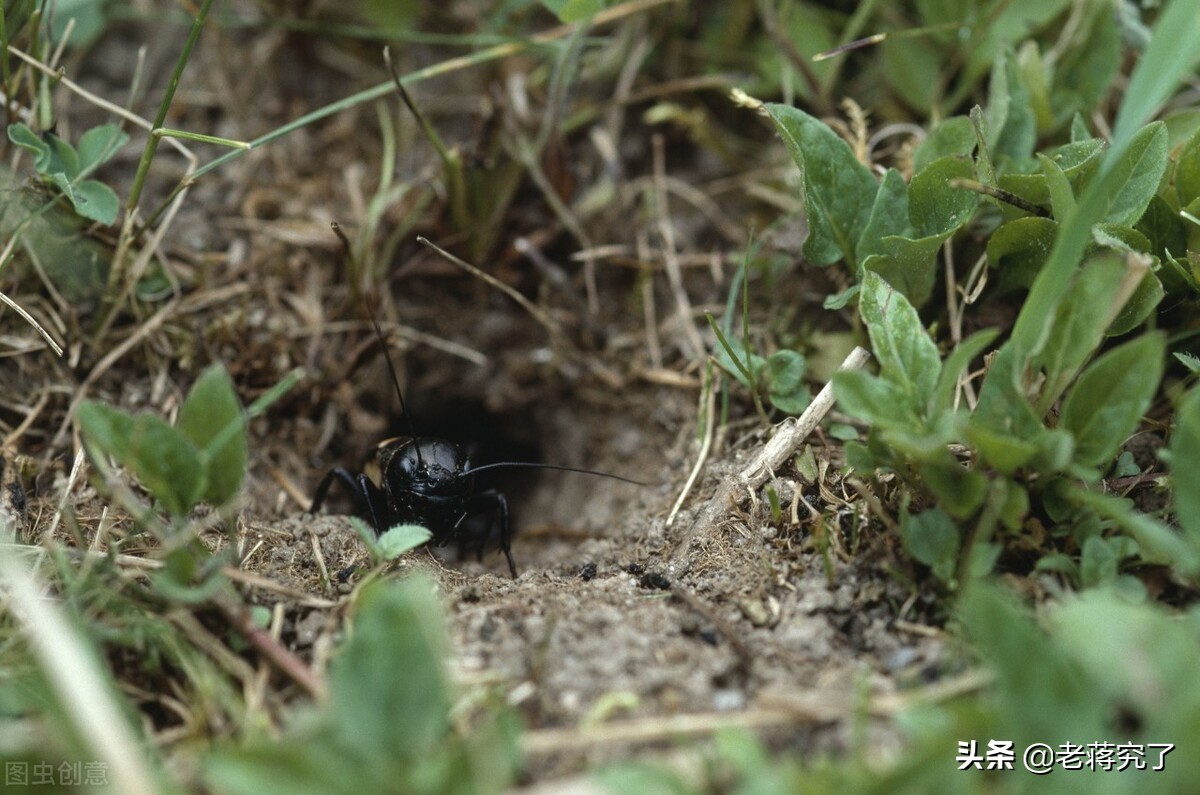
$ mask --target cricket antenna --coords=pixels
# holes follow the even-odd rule
[[[385,359],[400,405],[410,436],[415,439],[417,435],[411,415],[407,408],[394,364],[390,352],[387,340],[370,306],[366,301],[362,300],[362,304],[372,324],[383,351]],[[353,263],[354,258],[350,242],[337,221],[331,223],[332,230],[342,244],[346,257]],[[419,466],[424,467],[419,444],[414,446]]]
[[[488,470],[503,468],[531,468],[556,470],[609,478],[640,486],[647,486],[647,483],[615,474],[594,470],[549,464],[530,462],[499,462],[476,467],[462,473],[459,477],[464,477]]]

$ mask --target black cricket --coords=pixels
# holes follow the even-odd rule
[[[324,502],[333,483],[339,481],[355,500],[355,514],[368,523],[380,534],[398,524],[409,523],[423,526],[433,533],[429,543],[442,547],[454,540],[462,548],[473,548],[479,557],[493,530],[498,530],[498,543],[506,558],[512,577],[516,579],[517,571],[511,551],[512,534],[507,497],[495,489],[478,489],[475,475],[481,472],[501,468],[541,468],[599,476],[641,485],[639,481],[604,472],[531,462],[503,462],[473,467],[466,451],[458,444],[441,438],[421,437],[416,434],[382,330],[372,315],[371,320],[380,341],[410,435],[386,440],[378,445],[374,460],[363,469],[375,469],[374,478],[366,472],[355,474],[340,466],[333,467],[318,484],[310,510],[314,514]],[[480,517],[490,520],[482,524],[470,521]]]

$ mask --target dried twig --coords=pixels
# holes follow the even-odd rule
[[[703,532],[715,526],[724,514],[741,499],[741,495],[758,488],[765,482],[772,472],[782,466],[796,451],[832,407],[835,400],[832,383],[828,383],[799,418],[789,418],[776,427],[775,433],[750,464],[738,475],[722,484],[701,511],[677,546],[668,566],[669,576],[680,577],[690,569],[692,548]],[[861,368],[871,356],[864,348],[855,348],[839,368],[845,370]]]

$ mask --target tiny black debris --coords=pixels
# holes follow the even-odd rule
[[[596,576],[597,572],[597,565],[593,562],[589,562],[583,566],[580,572],[580,576],[585,582],[593,580]]]
[[[670,580],[662,574],[656,571],[651,571],[644,574],[640,579],[639,584],[644,588],[663,590],[670,590],[671,586]]]

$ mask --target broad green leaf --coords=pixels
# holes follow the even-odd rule
[[[1194,43],[1200,36],[1200,18],[1191,2],[1176,0],[1167,6],[1156,22],[1153,37],[1135,67],[1120,107],[1111,145],[1097,175],[1077,199],[1077,210],[1066,219],[1047,264],[1041,271],[1013,329],[1012,338],[1021,359],[1039,350],[1048,331],[1048,320],[1068,289],[1071,275],[1087,246],[1092,225],[1105,217],[1114,193],[1131,178],[1132,169],[1127,156],[1137,131],[1166,100],[1190,71],[1200,55]]]
[[[112,124],[104,124],[87,130],[80,138],[78,146],[78,155],[81,169],[87,172],[110,160],[123,145],[128,142],[129,137],[119,126]]]
[[[64,190],[77,213],[83,217],[105,225],[110,225],[115,222],[119,209],[119,199],[113,190],[107,185],[97,180],[86,179],[73,183],[73,192]]]
[[[1054,112],[1056,124],[1061,124],[1080,113],[1090,113],[1110,88],[1120,66],[1122,55],[1121,40],[1112,7],[1101,3],[1090,3],[1081,7],[1086,18],[1079,26],[1070,47],[1056,48],[1060,57],[1055,64],[1050,92],[1050,105]]]
[[[177,517],[185,515],[199,500],[205,489],[204,473],[197,450],[182,433],[156,416],[146,413],[132,416],[96,401],[86,401],[80,405],[77,414],[81,429],[99,454],[111,456],[119,464],[129,469],[146,490],[162,503],[168,512]]]
[[[804,247],[805,257],[814,264],[827,265],[843,259],[849,262],[857,262],[856,246],[867,223],[879,185],[868,168],[858,161],[847,143],[822,122],[798,109],[780,104],[766,104],[766,109],[794,160],[801,170],[809,232]]]
[[[198,449],[206,471],[206,488],[202,495],[204,500],[217,507],[225,505],[236,495],[242,484],[247,464],[247,434],[245,416],[230,377],[222,365],[216,364],[206,369],[197,380],[180,410],[177,427]]]
[[[1154,272],[1148,271],[1139,283],[1133,294],[1106,330],[1106,336],[1118,336],[1126,334],[1147,320],[1162,300],[1165,294],[1162,283]]]
[[[602,0],[542,0],[542,4],[558,17],[563,23],[574,23],[588,19],[611,4]]]
[[[901,387],[889,381],[859,370],[839,370],[834,374],[832,382],[839,405],[846,413],[874,425],[907,426],[918,426],[921,422],[917,408]]]
[[[1109,495],[1088,491],[1079,486],[1071,486],[1070,491],[1071,500],[1090,508],[1103,517],[1113,522],[1124,532],[1137,541],[1141,558],[1148,563],[1171,566],[1184,577],[1194,577],[1200,573],[1200,533],[1192,532],[1200,528],[1185,529],[1186,536],[1150,516],[1135,509],[1130,501]],[[1179,498],[1182,493],[1177,485],[1173,492],[1177,513],[1179,510]],[[1172,475],[1178,485],[1179,472]]]
[[[424,578],[411,578],[402,583],[378,581],[364,588],[358,600],[352,636],[331,665],[329,676],[331,718],[341,739],[361,742],[367,755],[393,755],[398,759],[415,758],[444,736],[449,728],[450,697],[445,669],[444,633],[432,584]]]
[[[910,404],[922,413],[934,391],[941,365],[937,347],[924,328],[916,311],[908,301],[876,274],[867,271],[863,277],[859,306],[863,318],[868,328],[874,353],[880,364],[882,377],[900,386],[909,397]]]
[[[766,367],[769,400],[777,408],[785,413],[800,414],[810,404],[811,396],[804,382],[807,366],[806,358],[794,350],[779,350],[767,358]]]
[[[871,255],[884,253],[883,238],[891,236],[912,236],[913,231],[909,218],[908,187],[900,173],[894,169],[889,169],[880,184],[868,219],[857,245],[856,252],[859,267]]]
[[[953,234],[953,230],[938,235],[917,239],[892,236],[881,240],[886,253],[868,257],[863,264],[863,269],[877,274],[902,294],[915,306],[921,306],[928,301],[934,286],[938,270],[937,254],[944,242]]]
[[[7,133],[9,138],[12,143],[33,153],[35,170],[43,174],[50,164],[52,157],[50,145],[23,123],[13,123],[8,126]]]
[[[933,508],[916,515],[902,513],[900,524],[901,539],[905,549],[915,560],[931,568],[936,576],[944,582],[949,582],[954,576],[960,544],[959,530],[952,519],[940,509]]]
[[[997,228],[988,241],[987,248],[989,266],[998,270],[998,288],[1001,292],[1030,286],[1049,257],[1059,228],[1057,223],[1049,219],[1037,217],[1026,217],[1010,221]]]
[[[951,411],[957,386],[957,382],[972,360],[981,354],[995,339],[999,333],[999,329],[985,329],[974,334],[962,341],[943,363],[931,402],[929,412],[930,416],[939,416]]]
[[[1200,358],[1190,354],[1176,351],[1173,355],[1176,360],[1187,368],[1190,373],[1195,373],[1200,372]]]
[[[1061,303],[1041,356],[1035,361],[1042,366],[1046,374],[1046,384],[1039,404],[1045,408],[1057,400],[1084,364],[1098,348],[1103,339],[1111,317],[1109,310],[1120,286],[1126,269],[1123,259],[1114,255],[1103,255],[1092,260],[1077,274],[1070,299]]]
[[[1036,122],[1028,91],[1022,81],[1015,57],[1011,51],[1002,52],[993,62],[989,91],[987,120],[988,132],[988,147],[992,161],[998,171],[1009,171],[1020,166],[1031,157],[1036,139]]]
[[[59,189],[72,205],[78,213],[79,211],[79,206],[86,203],[78,198],[75,193],[75,185],[64,172],[55,172],[48,175],[49,182]]]
[[[1197,130],[1181,149],[1175,164],[1175,185],[1179,206],[1183,207],[1200,197],[1200,130]]]
[[[1028,490],[1012,480],[996,480],[997,487],[1003,489],[1003,497],[999,514],[1002,524],[1009,530],[1015,532],[1020,530],[1030,510],[1030,502]]]
[[[382,557],[386,560],[394,560],[403,554],[428,542],[433,534],[426,528],[420,525],[410,524],[401,524],[393,527],[384,532],[377,541]]]
[[[906,104],[913,108],[930,108],[938,102],[937,90],[940,75],[946,66],[946,53],[937,47],[931,47],[924,38],[904,38],[891,36],[880,45],[882,52],[881,67],[888,76],[888,86],[896,91]]]
[[[1080,565],[1080,575],[1081,585],[1086,588],[1093,587],[1113,582],[1116,578],[1118,573],[1118,560],[1114,551],[1103,537],[1097,536],[1090,536],[1082,545]]]
[[[1030,104],[1035,120],[1035,128],[1039,134],[1046,134],[1055,128],[1056,117],[1049,95],[1049,76],[1036,42],[1028,39],[1017,49],[1017,63],[1022,82],[1029,92]]]
[[[53,133],[45,132],[42,136],[49,146],[51,157],[43,173],[49,176],[60,174],[64,175],[68,180],[74,181],[80,173],[80,166],[78,154],[70,144]]]
[[[1128,171],[1128,175],[1110,204],[1103,220],[1122,225],[1131,226],[1139,220],[1156,193],[1167,165],[1167,134],[1165,126],[1160,120],[1146,126],[1135,135],[1125,153],[1120,156],[1123,162],[1119,167]]]
[[[972,191],[951,186],[950,182],[955,179],[976,179],[975,169],[969,158],[950,156],[935,160],[914,176],[909,187],[909,213],[917,237],[928,237],[956,230],[968,221],[974,212],[978,202],[978,194]]]
[[[1003,5],[988,10],[986,21],[980,20],[972,35],[972,39],[966,50],[968,80],[972,83],[980,78],[999,60],[1003,58],[1007,47],[1026,38],[1050,22],[1071,5],[1070,0],[1011,0]],[[964,5],[956,3],[949,6],[958,9],[960,14],[965,12]]]
[[[968,469],[956,461],[950,453],[943,447],[936,459],[919,462],[919,470],[927,486],[937,499],[939,507],[955,518],[966,519],[972,516],[982,505],[987,495],[987,479],[981,472]]]
[[[1011,475],[1018,469],[1025,466],[1039,454],[1040,448],[1035,443],[1008,434],[997,432],[978,424],[972,424],[967,427],[965,434],[967,439],[985,464],[1003,475]]]
[[[914,173],[920,173],[932,162],[941,158],[954,156],[969,157],[976,148],[976,138],[974,128],[967,116],[955,116],[945,120],[936,126],[917,147],[913,156],[913,165]]]
[[[1180,527],[1187,535],[1194,548],[1200,553],[1200,390],[1194,389],[1181,401],[1176,413],[1176,423],[1170,439],[1173,511]]]
[[[971,425],[988,430],[995,434],[1032,442],[1045,432],[1044,425],[1028,401],[1023,380],[1020,355],[1011,341],[1003,345],[992,360],[975,409],[970,418]]]
[[[1049,194],[1053,214],[1055,218],[1062,218],[1075,209],[1075,203],[1074,195],[1069,181],[1063,170],[1052,160],[1039,152],[1038,158],[1041,163]]]
[[[1085,140],[1066,144],[1041,153],[1063,172],[1074,194],[1081,190],[1098,166],[1103,150],[1103,141],[1090,138]],[[1006,174],[998,179],[998,186],[1036,205],[1044,206],[1051,202],[1051,195],[1044,168],[1030,173]],[[1060,220],[1067,214],[1056,210],[1055,217]]]
[[[1113,134],[1113,148],[1119,151],[1134,137],[1135,133],[1167,100],[1175,91],[1180,82],[1189,76],[1200,57],[1200,50],[1194,45],[1200,38],[1200,17],[1192,0],[1171,0],[1163,9],[1156,22],[1150,42],[1137,60],[1118,112]]]
[[[1030,614],[1012,595],[989,583],[976,581],[964,594],[959,604],[960,618],[968,636],[995,673],[996,698],[994,702],[1000,723],[997,731],[1021,748],[1035,741],[1054,743],[1072,736],[1090,736],[1108,725],[1112,707],[1096,697],[1094,684],[1081,676],[1078,666],[1066,656],[1058,645],[1049,642]]]
[[[1165,259],[1170,256],[1183,256],[1187,249],[1187,235],[1183,220],[1179,215],[1164,199],[1157,195],[1152,198],[1148,208],[1135,227],[1140,232],[1150,241],[1150,252],[1156,256]]]
[[[1059,427],[1072,433],[1076,441],[1075,461],[1085,466],[1099,467],[1112,459],[1146,410],[1159,385],[1164,365],[1165,343],[1161,334],[1149,333],[1100,356],[1081,376],[1063,403]]]

